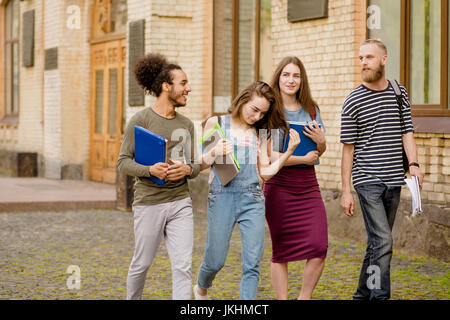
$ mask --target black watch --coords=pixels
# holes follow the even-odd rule
[[[412,162],[408,164],[410,165],[408,166],[413,166],[420,167],[420,165],[416,162]]]

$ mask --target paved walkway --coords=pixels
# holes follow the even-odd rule
[[[134,246],[132,213],[106,209],[115,208],[116,196],[115,186],[91,181],[55,180],[36,178],[0,178],[0,299],[124,299],[126,295],[126,277]],[[392,299],[450,299],[450,264],[430,258],[415,258],[394,254],[392,261]],[[346,242],[329,236],[329,245],[325,270],[314,293],[314,299],[350,299],[357,284],[359,271],[365,248],[365,243]],[[239,298],[240,266],[240,230],[234,230],[231,240],[230,250],[225,267],[218,275],[210,294],[212,299],[235,299]],[[170,263],[163,242],[149,271],[144,292],[144,299],[171,299]],[[193,276],[195,280],[203,256],[207,225],[206,215],[196,212],[194,216],[195,222],[195,241],[193,256]],[[271,244],[269,234],[266,228],[266,250],[261,265],[261,278],[258,289],[258,299],[275,299],[270,279],[270,266]],[[300,291],[304,261],[289,264],[289,298],[294,300]],[[68,266],[78,266],[81,271],[81,289],[68,289]]]
[[[0,211],[31,211],[42,210],[97,209],[110,209],[115,208],[116,202],[116,186],[111,184],[106,184],[83,180],[56,180],[40,178],[18,178],[0,177]]]
[[[133,219],[132,213],[113,210],[66,210],[68,211],[10,212],[0,213],[0,299],[125,299],[127,272],[134,250]],[[392,299],[450,299],[450,264],[428,258],[414,258],[394,253],[392,264]],[[359,272],[364,254],[365,244],[345,242],[330,236],[326,263],[323,274],[312,298],[322,300],[339,299],[350,300],[357,285]],[[219,272],[210,292],[211,299],[238,299],[241,274],[241,245],[239,228],[235,228],[230,241],[230,250],[223,270]],[[164,242],[162,240],[157,254],[147,275],[143,299],[171,299],[171,268]],[[192,275],[195,281],[204,253],[207,224],[206,214],[194,213],[194,243]],[[269,232],[266,228],[264,257],[261,262],[261,275],[256,298],[266,300],[275,298],[270,276],[271,242]],[[289,299],[296,299],[301,287],[305,261],[289,263]],[[79,267],[80,287],[71,288],[71,266]]]

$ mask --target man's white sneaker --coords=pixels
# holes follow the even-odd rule
[[[208,298],[207,294],[205,295],[201,295],[198,293],[198,289],[199,289],[198,285],[196,284],[193,289],[194,293],[195,300],[208,300]]]

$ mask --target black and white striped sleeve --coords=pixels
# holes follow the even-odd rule
[[[346,144],[353,144],[356,142],[357,136],[357,125],[356,120],[345,111],[345,107],[344,105],[343,111],[341,115],[341,125],[340,142]]]

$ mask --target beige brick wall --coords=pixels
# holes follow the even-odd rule
[[[41,154],[44,162],[44,175],[51,178],[60,178],[60,169],[63,164],[82,164],[87,167],[89,154],[89,86],[90,51],[89,47],[90,13],[89,9],[92,5],[91,1],[79,0],[47,0],[44,4],[41,0],[20,2],[20,18],[23,12],[34,9],[35,13],[34,66],[24,68],[20,59],[20,107],[18,124],[14,125],[3,124],[0,128],[0,149],[13,151],[34,152]],[[80,7],[81,21],[80,29],[69,30],[65,24],[69,15],[66,10],[71,4]],[[45,54],[44,50],[53,47],[58,47],[58,69],[54,70],[44,71]]]
[[[206,108],[209,108],[210,100],[209,88],[208,88],[210,73],[208,45],[210,45],[208,31],[205,27],[209,20],[208,11],[211,3],[200,0],[190,0],[186,1],[176,0],[159,0],[149,1],[144,4],[140,1],[132,0],[128,2],[128,17],[129,21],[145,19],[145,53],[156,52],[164,54],[170,61],[179,64],[187,74],[192,90],[189,96],[187,107],[179,110],[182,114],[188,115],[192,120],[199,120],[203,118]],[[126,112],[127,120],[141,108],[128,107]],[[155,102],[155,97],[146,97],[144,106],[150,106]]]
[[[50,178],[59,179],[61,175],[62,155],[62,145],[61,134],[62,130],[61,113],[62,80],[60,71],[61,67],[61,48],[58,48],[58,69],[44,71],[44,111],[43,116],[44,136],[43,149],[42,153],[44,158],[44,176]],[[63,1],[45,1],[44,12],[44,49],[59,47],[61,39]]]
[[[62,147],[62,156],[63,164],[81,164],[87,169],[89,157],[90,129],[90,46],[89,42],[90,34],[92,1],[78,0],[65,0],[60,12],[61,18],[59,27],[61,31],[60,35],[61,39],[59,47],[59,67],[61,78],[61,122],[63,129],[61,133]],[[79,6],[81,20],[80,29],[68,29],[67,24],[68,17],[67,8],[72,5]],[[86,174],[88,170],[83,170]]]
[[[20,120],[18,124],[0,124],[0,146],[1,150],[32,151],[42,154],[48,163],[48,169],[52,176],[58,176],[58,168],[65,163],[82,164],[87,169],[89,154],[89,110],[90,66],[89,37],[91,18],[92,1],[82,0],[45,0],[45,22],[42,21],[42,0],[20,1],[21,15],[24,11],[35,9],[35,62],[33,67],[20,69]],[[341,106],[345,98],[360,81],[357,53],[359,45],[365,37],[365,1],[353,0],[329,0],[329,18],[293,23],[287,22],[287,0],[273,0],[272,5],[273,69],[284,56],[296,54],[303,62],[307,70],[313,95],[319,104],[327,131],[327,149],[317,169],[318,178],[322,189],[340,189],[340,170],[341,146],[339,142]],[[198,0],[156,0],[150,1],[128,0],[128,21],[145,19],[146,52],[159,52],[165,54],[169,59],[181,65],[188,75],[192,90],[188,100],[188,106],[179,111],[191,118],[198,127],[201,121],[211,114],[212,92],[212,60],[213,10],[212,1]],[[450,134],[415,133],[420,162],[426,174],[422,198],[426,200],[449,203],[450,199]],[[58,70],[42,72],[44,62],[43,49],[59,46]],[[66,26],[68,5],[78,5],[81,10],[81,29],[68,30]],[[126,119],[143,107],[126,107]],[[144,106],[150,106],[154,101],[154,97],[146,97]],[[404,197],[409,197],[408,192],[403,192]],[[127,67],[125,77],[129,76]]]
[[[18,140],[18,124],[16,123],[1,123],[0,126],[0,149],[3,150],[11,151],[15,151],[17,150]]]
[[[418,159],[425,174],[425,180],[423,185],[423,189],[421,193],[422,198],[428,200],[436,202],[443,202],[450,203],[450,134],[448,133],[443,134],[431,133],[415,133],[415,138],[418,151]]]
[[[43,147],[43,128],[42,123],[43,115],[42,111],[43,93],[43,81],[42,72],[44,65],[42,42],[42,10],[41,1],[30,1],[26,2],[20,2],[21,6],[21,18],[24,11],[35,10],[34,66],[25,68],[20,62],[20,111],[18,129],[18,138],[17,151],[36,152],[41,152]],[[22,32],[22,23],[21,25],[21,34]],[[22,50],[22,46],[20,46],[20,51]]]
[[[200,22],[203,2],[191,0],[187,1],[176,1],[154,0],[152,3],[150,41],[146,44],[147,52],[159,52],[166,55],[169,61],[173,61],[181,66],[187,74],[192,91],[189,95],[187,108],[178,109],[181,113],[187,115],[192,119],[198,119],[202,117],[201,100],[201,80],[196,73],[202,69],[202,47],[201,24]]]

